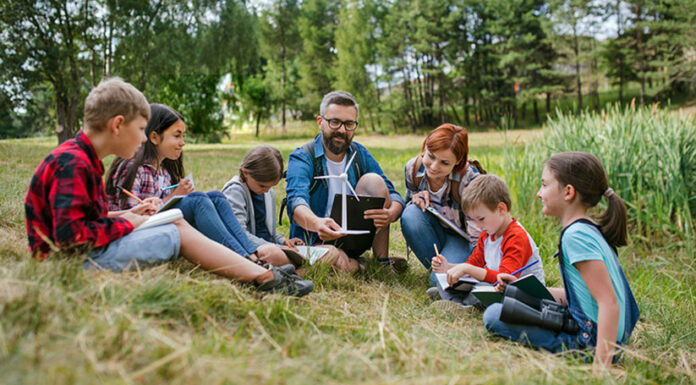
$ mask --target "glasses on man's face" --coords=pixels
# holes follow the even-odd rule
[[[353,120],[349,120],[343,121],[339,119],[335,118],[327,118],[320,114],[320,116],[323,120],[327,122],[329,128],[333,130],[338,130],[342,125],[346,131],[351,131],[355,130],[359,123],[358,121]]]

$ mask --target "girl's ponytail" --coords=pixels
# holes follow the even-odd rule
[[[581,152],[565,152],[552,155],[546,164],[561,185],[572,185],[584,205],[588,208],[596,206],[604,195],[608,200],[607,210],[598,217],[598,225],[605,239],[612,247],[616,248],[627,245],[627,212],[623,201],[608,185],[608,179],[605,171],[599,159],[592,154]]]
[[[608,202],[607,210],[599,216],[598,223],[602,233],[609,244],[615,248],[627,245],[627,212],[626,207],[622,199],[614,192],[612,188],[607,188],[603,195],[607,198]]]

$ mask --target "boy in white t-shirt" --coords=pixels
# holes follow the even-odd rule
[[[447,280],[450,285],[454,284],[463,276],[468,275],[480,281],[490,284],[494,284],[499,273],[511,273],[536,260],[540,259],[538,249],[531,237],[510,213],[511,201],[508,189],[504,181],[494,175],[489,174],[479,176],[470,183],[461,196],[461,203],[462,211],[482,229],[476,247],[466,262],[459,264],[449,264],[442,256],[437,256],[432,259],[433,271],[440,273],[447,273]],[[533,274],[544,284],[543,265],[538,263],[526,270],[524,274]],[[477,304],[475,297],[469,295],[460,302],[465,305]]]

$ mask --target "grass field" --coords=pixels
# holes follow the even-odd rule
[[[480,313],[459,318],[431,307],[426,295],[427,272],[412,255],[408,274],[399,277],[370,263],[364,272],[354,275],[333,272],[322,266],[308,268],[308,275],[316,284],[315,292],[301,299],[273,295],[260,298],[249,288],[209,274],[184,261],[136,272],[120,274],[83,272],[76,260],[53,258],[39,264],[27,257],[23,201],[30,176],[40,160],[55,146],[54,139],[44,140],[0,141],[0,374],[0,383],[251,384],[361,383],[372,384],[467,384],[566,383],[688,384],[696,382],[696,302],[693,283],[696,278],[694,244],[634,243],[621,251],[621,259],[641,309],[641,319],[620,364],[607,375],[594,377],[590,366],[577,358],[547,354],[489,336],[482,326]],[[233,143],[186,146],[186,163],[201,191],[219,189],[237,170],[244,153],[259,142],[235,138]],[[510,180],[519,181],[517,163],[526,152],[525,144],[538,141],[547,134],[539,130],[501,133],[477,133],[470,136],[471,156],[480,160],[488,170]],[[560,232],[557,223],[541,216],[537,202],[514,196],[513,214],[525,225],[540,246],[549,285],[560,285],[559,273],[552,255]],[[369,147],[399,191],[404,192],[403,164],[419,150],[422,138],[409,136],[369,136],[356,139]],[[405,242],[396,223],[391,232],[392,254],[406,255]],[[286,156],[307,139],[271,140]],[[275,188],[279,198],[285,195],[283,182]],[[523,175],[537,181],[540,175]]]

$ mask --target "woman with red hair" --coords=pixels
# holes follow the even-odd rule
[[[407,162],[405,168],[405,179],[407,191],[407,205],[402,214],[401,221],[402,230],[408,246],[427,269],[431,269],[431,260],[435,255],[435,244],[441,255],[450,263],[462,263],[466,261],[473,250],[480,231],[460,210],[460,198],[463,191],[478,174],[485,173],[477,162],[468,160],[468,134],[465,128],[446,123],[435,129],[426,137],[420,154]],[[469,235],[470,240],[464,238],[438,220],[437,216],[425,211],[429,205],[460,228]],[[435,281],[435,275],[431,272],[431,286]]]

